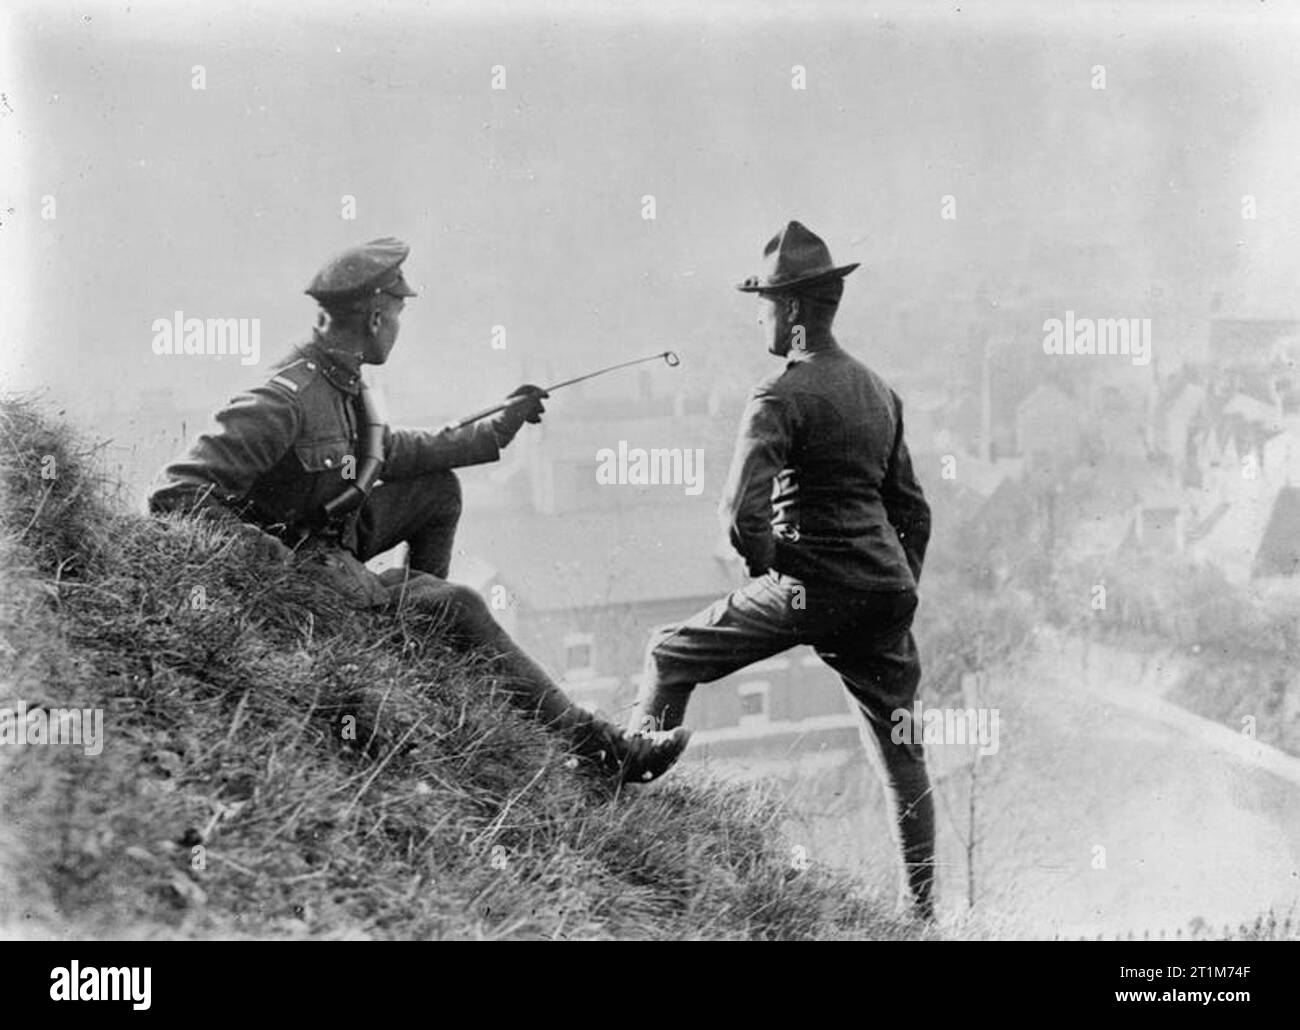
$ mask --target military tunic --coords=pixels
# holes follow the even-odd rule
[[[901,400],[880,377],[835,344],[791,358],[784,369],[757,385],[745,410],[721,507],[722,520],[733,544],[746,561],[751,575],[763,575],[770,569],[803,580],[846,590],[887,590],[916,588],[930,534],[930,510],[914,473],[904,437]]]
[[[356,476],[361,418],[359,373],[308,347],[264,384],[239,395],[215,415],[215,428],[199,436],[186,455],[163,470],[163,481],[149,497],[151,511],[185,511],[249,521],[289,540],[308,530],[322,528],[322,505],[343,492]],[[384,457],[380,479],[397,482],[438,472],[498,460],[501,451],[491,424],[482,422],[454,431],[385,430]],[[351,520],[343,529],[345,545],[355,550],[355,539],[346,539]]]

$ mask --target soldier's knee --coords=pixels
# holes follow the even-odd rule
[[[647,648],[647,662],[653,667],[658,667],[665,661],[669,653],[669,644],[678,631],[676,626],[667,626],[656,629],[651,635]]]
[[[654,631],[647,647],[645,663],[645,670],[657,684],[665,687],[689,684],[694,683],[680,660],[680,654],[673,644],[680,639],[676,627],[670,626]]]
[[[494,621],[486,602],[478,592],[462,584],[450,583],[448,587],[448,599],[460,618],[467,622],[478,625]]]
[[[462,509],[462,490],[459,478],[453,470],[447,469],[426,474],[431,488],[437,498],[440,512],[447,518],[458,518]]]
[[[665,626],[658,628],[652,632],[649,642],[647,650],[650,655],[653,655],[660,651],[665,643],[674,635],[677,627],[669,626]]]

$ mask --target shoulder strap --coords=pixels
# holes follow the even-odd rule
[[[318,374],[318,367],[316,363],[306,358],[302,358],[279,370],[267,383],[273,387],[286,394],[294,396],[300,393]]]

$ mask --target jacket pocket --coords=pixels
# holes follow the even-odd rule
[[[347,461],[351,457],[354,477],[357,460],[354,445],[347,438],[334,438],[330,439],[298,442],[294,446],[295,455],[305,471],[315,473],[343,470]]]

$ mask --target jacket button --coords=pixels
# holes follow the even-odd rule
[[[314,371],[316,367],[314,363],[309,361],[306,366],[308,370]]]
[[[328,457],[324,459],[324,464],[328,467],[332,467],[332,459]]]

